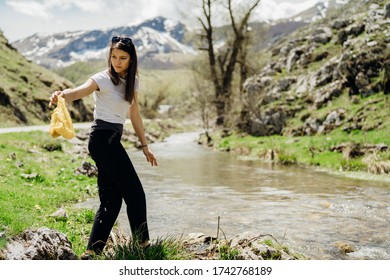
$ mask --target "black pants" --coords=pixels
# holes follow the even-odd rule
[[[98,169],[98,177],[97,181],[100,201],[100,205],[95,217],[94,222],[87,249],[92,250],[98,254],[102,251],[106,243],[112,228],[118,216],[122,203],[122,198],[127,206],[127,213],[133,237],[133,239],[143,242],[149,239],[147,220],[146,203],[145,194],[142,185],[131,161],[127,153],[120,142],[121,137],[121,133],[114,130],[95,130],[91,132],[88,148],[91,156],[95,162]]]

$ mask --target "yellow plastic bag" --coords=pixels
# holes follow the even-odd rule
[[[74,137],[75,133],[70,115],[66,107],[65,101],[63,97],[58,97],[57,107],[55,108],[53,113],[51,117],[51,120],[49,132],[51,136],[56,138],[57,137],[62,136],[68,140]]]

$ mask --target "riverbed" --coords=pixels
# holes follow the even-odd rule
[[[379,260],[390,259],[390,187],[388,182],[382,182],[354,179],[305,168],[277,165],[254,160],[239,158],[231,153],[213,151],[197,144],[198,132],[174,134],[163,142],[151,144],[151,148],[158,160],[159,167],[151,167],[146,161],[141,151],[135,150],[128,151],[143,184],[147,196],[149,229],[152,239],[176,236],[185,236],[190,233],[198,232],[213,236],[217,235],[219,216],[220,220],[219,237],[223,236],[232,237],[237,234],[249,231],[259,234],[269,234],[291,249],[313,259],[370,259]],[[129,227],[123,204],[118,223],[124,232],[129,232]],[[339,248],[341,243],[351,246],[354,252],[344,255]],[[98,202],[97,198],[83,203],[83,207],[97,208]]]

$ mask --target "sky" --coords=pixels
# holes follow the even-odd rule
[[[172,20],[186,22],[192,17],[193,9],[188,6],[189,0],[70,0],[0,0],[0,29],[10,42],[27,37],[36,33],[55,33],[67,31],[104,29],[121,26],[129,25],[159,16],[163,16]],[[253,17],[259,20],[266,20],[283,18],[291,16],[314,5],[318,0],[262,0]],[[237,0],[245,3],[247,0]],[[202,0],[197,0],[198,4]]]

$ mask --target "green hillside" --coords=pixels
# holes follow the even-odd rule
[[[9,43],[0,31],[0,127],[6,127],[26,125],[49,124],[52,110],[48,107],[48,103],[50,95],[53,91],[67,88],[73,86],[72,83],[57,75],[29,61],[17,52]],[[86,121],[91,119],[92,115],[91,109],[86,107],[81,100],[69,108],[73,120],[78,121]]]
[[[366,171],[376,174],[390,174],[390,95],[387,88],[390,81],[390,46],[390,3],[386,1],[357,1],[352,1],[341,9],[333,11],[324,19],[302,28],[271,47],[263,56],[268,58],[268,63],[244,83],[242,92],[243,104],[239,116],[240,133],[224,138],[220,144],[219,148],[287,164],[300,164],[316,166],[345,171]]]

